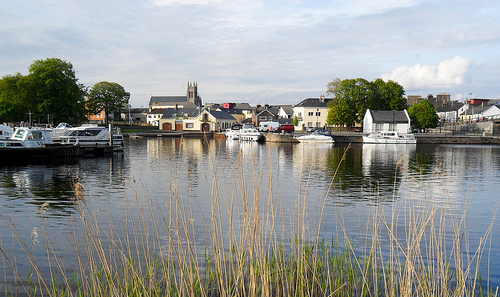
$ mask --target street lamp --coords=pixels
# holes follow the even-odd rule
[[[319,113],[319,109],[317,109],[316,112],[316,119],[317,117],[316,125],[316,129],[319,129],[320,126],[318,120]]]
[[[131,124],[131,116],[130,112],[131,106],[132,105],[128,104],[128,117],[129,127]]]

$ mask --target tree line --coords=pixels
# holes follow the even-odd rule
[[[66,122],[74,124],[85,122],[88,115],[97,114],[104,110],[107,115],[120,111],[128,105],[130,94],[118,83],[105,81],[97,83],[90,89],[79,82],[71,63],[57,58],[46,58],[48,59],[35,61],[29,66],[29,75],[16,74],[3,76],[0,80],[0,122],[12,122],[29,121],[41,123],[55,123]]]
[[[341,80],[338,78],[327,84],[327,95],[333,98],[328,104],[329,110],[327,120],[328,125],[349,126],[362,122],[367,110],[402,110],[407,109],[412,122],[412,126],[419,128],[431,128],[438,126],[438,117],[432,104],[427,100],[423,100],[416,104],[408,108],[407,99],[404,97],[405,93],[404,88],[396,82],[390,80],[386,82],[379,78],[371,82],[361,78]]]

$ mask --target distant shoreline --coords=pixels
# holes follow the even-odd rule
[[[417,144],[472,144],[476,145],[493,144],[500,144],[500,136],[492,135],[458,135],[450,133],[416,133]],[[196,138],[225,138],[224,133],[219,132],[209,132],[205,133],[201,132],[183,131],[172,131],[152,130],[133,133],[123,133],[125,137],[135,138],[140,137],[173,137]],[[332,135],[336,143],[362,143],[362,133],[356,132],[337,132]],[[267,142],[280,142],[287,143],[294,142],[290,134],[270,134],[264,133]]]

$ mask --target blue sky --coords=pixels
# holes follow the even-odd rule
[[[326,93],[326,84],[336,78],[354,78],[394,80],[404,86],[407,95],[426,95],[441,92],[450,93],[454,99],[462,99],[466,96],[481,98],[500,98],[500,1],[424,0],[311,0],[111,0],[18,0],[0,2],[0,76],[18,73],[27,74],[29,65],[35,60],[56,57],[72,63],[80,83],[90,87],[100,81],[117,82],[130,92],[132,106],[147,106],[151,95],[185,95],[188,81],[197,83],[203,102],[239,102],[279,104],[295,104],[308,97],[315,97]]]

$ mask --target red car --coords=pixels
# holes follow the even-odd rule
[[[284,132],[290,133],[294,131],[294,125],[292,124],[282,124],[277,128],[277,132],[286,131]]]

